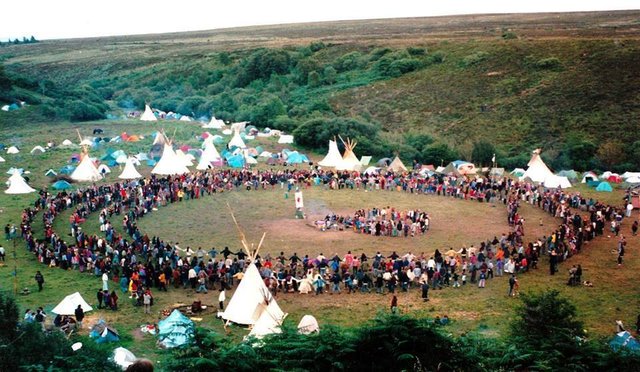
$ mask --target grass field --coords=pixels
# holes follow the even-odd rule
[[[292,196],[285,200],[285,192],[279,187],[272,191],[231,191],[194,201],[187,201],[163,207],[140,220],[141,231],[184,246],[211,248],[229,246],[234,250],[239,250],[238,237],[225,204],[231,205],[249,240],[257,243],[262,233],[267,232],[263,252],[276,255],[280,252],[316,255],[322,251],[325,255],[364,252],[370,256],[377,252],[420,253],[473,244],[508,231],[504,206],[432,196],[414,195],[394,191],[328,190],[313,188],[304,191],[308,220],[295,220]],[[576,304],[589,331],[599,337],[612,334],[616,318],[630,325],[637,314],[640,290],[635,284],[635,275],[640,267],[637,236],[630,238],[625,267],[618,270],[615,265],[615,239],[605,237],[589,244],[581,254],[562,265],[558,276],[548,276],[543,257],[539,270],[521,277],[522,291],[527,292],[554,288],[559,290]],[[507,297],[507,280],[496,277],[482,290],[468,284],[465,288],[431,291],[431,301],[423,304],[416,289],[399,295],[400,307],[404,312],[418,316],[448,315],[454,320],[449,330],[454,333],[477,332],[493,336],[504,335],[518,301]],[[23,309],[44,306],[49,310],[67,294],[77,289],[91,303],[96,303],[95,294],[101,281],[89,274],[45,268],[38,264],[33,256],[26,253],[21,241],[15,249],[17,260],[13,260],[13,245],[5,242],[8,253],[7,266],[0,268],[0,286],[4,292],[13,292],[12,265],[18,264],[17,289],[29,287],[34,293],[16,298]],[[387,206],[403,209],[416,208],[428,211],[432,217],[432,228],[426,236],[411,238],[390,238],[366,236],[349,231],[321,232],[310,226],[310,221],[327,213],[350,214],[356,209]],[[278,295],[279,304],[289,314],[287,322],[294,324],[305,314],[314,314],[322,325],[333,324],[349,326],[359,324],[388,309],[390,295],[342,294],[337,295],[307,296],[296,294]],[[160,310],[178,303],[191,303],[195,298],[214,306],[217,293],[197,294],[190,290],[171,288],[167,294],[158,294],[154,314],[146,315],[123,295],[119,312],[100,310],[90,313],[85,325],[104,317],[124,335],[122,344],[138,355],[161,360],[152,337],[142,334],[138,329],[141,324],[158,321]],[[65,138],[75,139],[75,124],[60,124],[53,127],[26,127],[2,135],[21,144],[23,151],[17,155],[2,155],[7,161],[0,166],[2,172],[13,166],[30,170],[31,184],[35,187],[47,186],[49,180],[42,175],[48,168],[60,168],[77,149],[59,149],[40,155],[28,154],[29,148],[52,139],[59,143]],[[105,136],[112,136],[123,131],[146,136],[143,141],[115,146],[131,153],[147,150],[151,144],[150,136],[158,127],[129,122],[98,122],[80,126],[81,133],[86,134],[93,127],[105,128]],[[524,206],[522,213],[526,220],[526,240],[549,234],[558,222],[530,206]],[[34,195],[14,196],[0,194],[0,225],[19,222],[19,210],[33,203]],[[200,132],[199,127],[167,122],[163,124],[169,134],[175,132],[176,142],[197,145],[195,135]],[[582,263],[585,279],[594,282],[594,288],[566,287],[566,272],[571,264]],[[612,203],[620,203],[623,191],[619,189],[610,194],[597,193],[578,184],[575,191]],[[203,316],[202,325],[224,333],[221,322],[210,313]],[[68,211],[57,218],[54,228],[65,237],[68,232]],[[45,291],[38,293],[33,276],[36,270],[42,270],[46,278]],[[95,214],[82,226],[87,233],[99,233]],[[238,341],[247,331],[233,327],[229,337]],[[105,146],[91,151],[93,156],[102,156]],[[105,182],[114,182],[119,170],[115,169]],[[265,149],[276,148],[275,142],[264,142]],[[625,221],[622,232],[628,232],[630,223]],[[147,175],[151,168],[143,166],[139,169]],[[114,218],[113,222],[117,229],[121,221]],[[41,221],[33,225],[41,231]]]

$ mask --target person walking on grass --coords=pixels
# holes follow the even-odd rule
[[[392,314],[396,314],[397,313],[398,305],[398,300],[396,296],[394,295],[391,302],[391,312]]]
[[[43,285],[45,281],[43,276],[40,271],[37,271],[35,275],[35,280],[37,283],[39,291],[42,291],[43,289]]]
[[[618,267],[621,267],[623,263],[623,259],[625,252],[626,241],[623,235],[621,235],[619,240],[618,243],[618,254],[617,261]]]
[[[151,303],[151,295],[149,291],[145,291],[143,295],[144,312],[145,314],[149,314],[151,313],[150,309]]]
[[[79,304],[75,310],[76,326],[78,329],[82,329],[82,322],[85,316],[84,311],[80,305]]]
[[[486,274],[485,273],[481,271],[480,273],[478,285],[479,288],[485,288],[486,276]]]
[[[515,285],[517,281],[515,275],[513,273],[509,279],[509,289],[508,296],[510,297],[514,295],[515,293],[514,291]]]

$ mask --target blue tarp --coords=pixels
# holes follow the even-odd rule
[[[72,165],[65,165],[64,167],[60,168],[59,174],[70,174],[74,171],[76,167]]]
[[[241,168],[245,165],[245,161],[244,157],[240,154],[235,154],[237,155],[233,155],[227,159],[228,164],[230,167],[237,168]]]
[[[636,352],[640,352],[640,342],[633,337],[628,331],[624,331],[616,334],[616,335],[610,343],[610,346],[612,349],[617,351],[623,348],[629,351]]]
[[[161,344],[168,348],[178,347],[190,343],[194,335],[194,325],[192,321],[178,310],[176,309],[165,319],[158,322],[159,340]]]

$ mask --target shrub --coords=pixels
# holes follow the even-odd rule
[[[489,54],[486,52],[482,51],[478,51],[463,58],[462,62],[461,63],[463,67],[469,67],[474,66],[479,64],[488,58]]]
[[[561,69],[562,65],[559,59],[555,57],[551,57],[547,58],[541,59],[536,62],[535,63],[535,68],[542,70],[556,70]]]

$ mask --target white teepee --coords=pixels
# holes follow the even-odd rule
[[[208,137],[204,143],[204,150],[201,155],[201,157],[197,166],[196,169],[201,170],[205,170],[210,168],[211,163],[215,161],[220,161],[221,157],[219,153],[213,144],[212,137]]]
[[[157,119],[150,107],[149,105],[145,105],[145,110],[144,112],[140,118],[141,121],[157,121]]]
[[[222,129],[225,125],[224,121],[220,119],[216,119],[215,116],[212,115],[211,119],[209,123],[202,126],[203,128]]]
[[[407,168],[406,167],[398,156],[396,156],[387,169],[392,171],[395,172],[406,172]]]
[[[168,175],[178,175],[187,173],[191,172],[178,157],[170,144],[165,144],[163,151],[162,156],[152,171],[153,174]]]
[[[262,238],[256,250],[252,252],[249,248],[244,236],[238,225],[234,215],[231,213],[232,218],[240,234],[241,242],[250,262],[242,279],[225,310],[220,316],[228,322],[253,326],[250,335],[261,337],[268,334],[280,332],[280,327],[286,315],[279,307],[274,297],[265,284],[255,264],[255,261],[264,240],[266,234],[263,234]]]
[[[361,164],[359,160],[353,151],[357,144],[357,142],[349,140],[348,138],[346,142],[340,138],[345,147],[345,151],[342,158],[342,162],[335,168],[338,170],[345,170],[352,171],[361,169]]]
[[[333,140],[329,140],[329,148],[328,152],[324,158],[318,163],[320,166],[327,167],[338,167],[342,162],[342,156],[339,151],[337,144],[337,142]]]
[[[239,324],[248,325],[255,325],[265,312],[269,319],[270,318],[277,322],[281,322],[285,315],[279,307],[271,293],[263,281],[257,268],[252,261],[248,267],[241,281],[222,316],[223,319]],[[262,323],[268,326],[272,323],[267,319],[263,319]]]
[[[94,182],[100,180],[102,177],[102,175],[93,162],[90,158],[88,152],[85,152],[82,159],[80,163],[76,168],[71,175],[72,179],[79,182]]]
[[[179,149],[175,151],[176,156],[179,161],[187,167],[193,166],[192,156],[193,155],[189,156]]]
[[[8,181],[9,182],[9,186],[7,190],[5,190],[5,194],[24,194],[29,193],[37,191],[30,187],[26,182],[19,172],[14,172],[11,176]]]
[[[135,179],[142,178],[142,177],[135,167],[134,162],[132,158],[128,158],[125,164],[125,166],[122,172],[118,177],[118,178],[123,179]]]
[[[528,178],[535,182],[544,182],[548,178],[552,178],[553,174],[543,161],[540,155],[541,149],[537,149],[532,152],[532,156],[528,164],[528,168],[527,169],[520,179],[524,180],[524,179]]]
[[[228,148],[230,149],[234,146],[242,149],[246,147],[246,146],[240,135],[240,131],[235,129],[234,134],[234,135],[230,142],[228,144]]]

